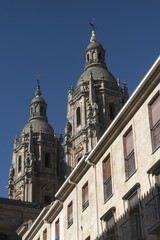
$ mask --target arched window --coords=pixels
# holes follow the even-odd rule
[[[43,106],[41,106],[40,109],[40,113],[43,113]]]
[[[18,162],[18,172],[20,172],[22,167],[21,155],[20,157],[19,155]]]
[[[96,54],[97,53],[93,52],[93,59],[96,59]]]
[[[110,104],[109,106],[110,110],[110,119],[113,120],[114,119],[116,114],[115,111],[115,105],[114,104]]]
[[[89,54],[87,54],[87,63],[89,60]]]
[[[44,201],[45,205],[49,205],[51,202],[51,197],[49,196],[44,196]]]
[[[101,59],[102,57],[101,53],[98,53],[98,59]]]
[[[76,112],[77,120],[77,126],[81,124],[81,120],[80,111],[80,107],[78,107]]]
[[[81,160],[82,156],[80,156],[79,158],[78,156],[77,163]]]
[[[45,168],[50,168],[51,167],[50,158],[50,154],[49,153],[45,153]]]

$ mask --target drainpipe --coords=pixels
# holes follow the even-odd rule
[[[96,169],[96,165],[91,162],[90,162],[87,158],[85,162],[89,165],[92,166],[93,166],[94,170],[95,178],[95,195],[96,209],[96,217],[97,231],[97,236],[99,236],[99,228],[98,219],[99,221],[98,216],[98,208],[97,193],[97,178]]]
[[[68,183],[75,186],[76,188],[76,203],[75,201],[76,210],[77,220],[76,218],[77,224],[77,240],[79,240],[79,227],[78,214],[78,193],[77,184],[74,182],[70,180],[72,179],[69,179]]]

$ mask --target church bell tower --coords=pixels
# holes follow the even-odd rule
[[[48,204],[54,200],[54,196],[56,192],[62,183],[64,174],[64,163],[63,159],[64,157],[64,153],[62,145],[63,139],[61,134],[59,140],[56,136],[54,129],[49,125],[46,113],[47,105],[45,101],[41,96],[41,92],[40,87],[38,81],[37,89],[35,94],[35,98],[31,101],[30,108],[30,115],[28,124],[23,128],[20,138],[15,138],[13,153],[12,165],[10,169],[8,189],[9,191],[9,199],[15,199],[24,201],[35,202],[40,203],[44,205]]]
[[[68,173],[74,168],[83,155],[91,151],[98,141],[104,132],[113,120],[124,104],[128,98],[128,92],[125,80],[124,83],[124,88],[120,87],[120,82],[115,79],[113,75],[109,72],[105,62],[105,51],[102,45],[98,41],[97,37],[93,29],[91,37],[90,42],[85,52],[86,60],[85,68],[77,83],[76,89],[71,88],[68,93],[68,102],[67,117],[68,121],[65,130],[65,139],[64,144],[66,156],[66,160],[68,167]]]

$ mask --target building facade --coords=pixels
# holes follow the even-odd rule
[[[47,105],[45,101],[41,96],[40,86],[38,81],[37,89],[35,94],[35,98],[31,101],[30,108],[30,115],[28,124],[23,128],[20,138],[15,138],[13,153],[12,165],[10,169],[8,189],[9,191],[9,198],[12,199],[37,203],[44,205],[50,204],[54,199],[55,194],[63,181],[64,173],[65,168],[63,158],[64,160],[64,151],[62,146],[63,138],[61,133],[59,140],[56,136],[55,130],[51,126],[48,122],[46,113],[47,109]]]
[[[127,86],[124,80],[124,88],[121,87],[119,80],[117,81],[114,77],[109,71],[106,65],[105,60],[105,51],[102,45],[98,41],[94,30],[93,29],[90,43],[85,52],[86,60],[85,69],[78,81],[75,89],[71,88],[68,94],[68,100],[67,117],[68,121],[65,130],[65,139],[64,144],[66,156],[66,160],[68,168],[68,172],[74,169],[77,164],[83,155],[91,151],[98,141],[108,126],[109,126],[128,98],[128,91]]]
[[[160,179],[160,57],[159,57],[139,85],[135,91],[123,107],[91,151],[82,156],[75,167],[56,194],[56,201],[42,211],[32,226],[24,225],[18,228],[17,233],[24,240],[48,240],[52,239],[61,240],[90,240],[100,239],[113,240],[160,240],[160,197],[159,193]]]
[[[0,197],[0,240],[19,240],[22,238],[17,236],[16,231],[16,230],[22,223],[27,224],[28,224],[28,222],[32,223],[31,219],[35,220],[40,213],[42,209],[42,207],[40,204],[32,203],[16,200],[9,199],[3,198]]]

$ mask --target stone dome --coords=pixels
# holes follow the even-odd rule
[[[45,133],[49,135],[53,135],[54,137],[54,130],[48,122],[47,115],[46,116],[47,105],[45,101],[41,96],[41,92],[39,84],[39,81],[36,82],[38,82],[37,89],[35,95],[37,97],[33,98],[33,99],[30,104],[30,115],[28,124],[24,127],[21,134],[24,132],[26,134],[30,132],[30,128],[32,127],[33,134],[34,133],[38,133],[40,132]]]
[[[108,82],[114,85],[117,85],[117,82],[113,75],[109,72],[105,62],[105,51],[103,47],[98,41],[97,37],[94,30],[93,29],[90,41],[90,43],[87,47],[86,52],[85,50],[86,59],[86,63],[84,72],[82,74],[79,79],[77,83],[77,88],[82,82],[82,81],[86,82],[87,81],[90,79],[90,75],[92,72],[92,74],[94,81],[98,81],[103,79],[103,80]]]
[[[45,100],[41,97],[39,96],[37,96],[34,98],[33,99],[31,102],[31,104],[35,103],[39,103],[40,102],[46,104]]]
[[[89,50],[97,48],[98,49],[105,51],[103,47],[100,43],[96,42],[91,42],[87,47],[86,52]]]
[[[84,81],[84,82],[89,80],[90,75],[91,71],[93,75],[93,79],[96,81],[97,80],[102,80],[102,76],[105,82],[106,81],[114,83],[112,84],[117,84],[115,77],[109,72],[107,68],[101,67],[101,65],[96,64],[95,66],[91,66],[83,72],[79,79],[77,83],[77,86],[81,84],[82,81]]]
[[[21,134],[21,136],[24,131],[26,135],[28,133],[30,132],[31,125],[32,127],[33,134],[34,133],[39,133],[41,131],[43,133],[45,133],[49,135],[54,135],[55,131],[54,133],[54,130],[51,125],[47,123],[47,122],[40,119],[34,119],[27,124],[26,125],[23,129]]]

